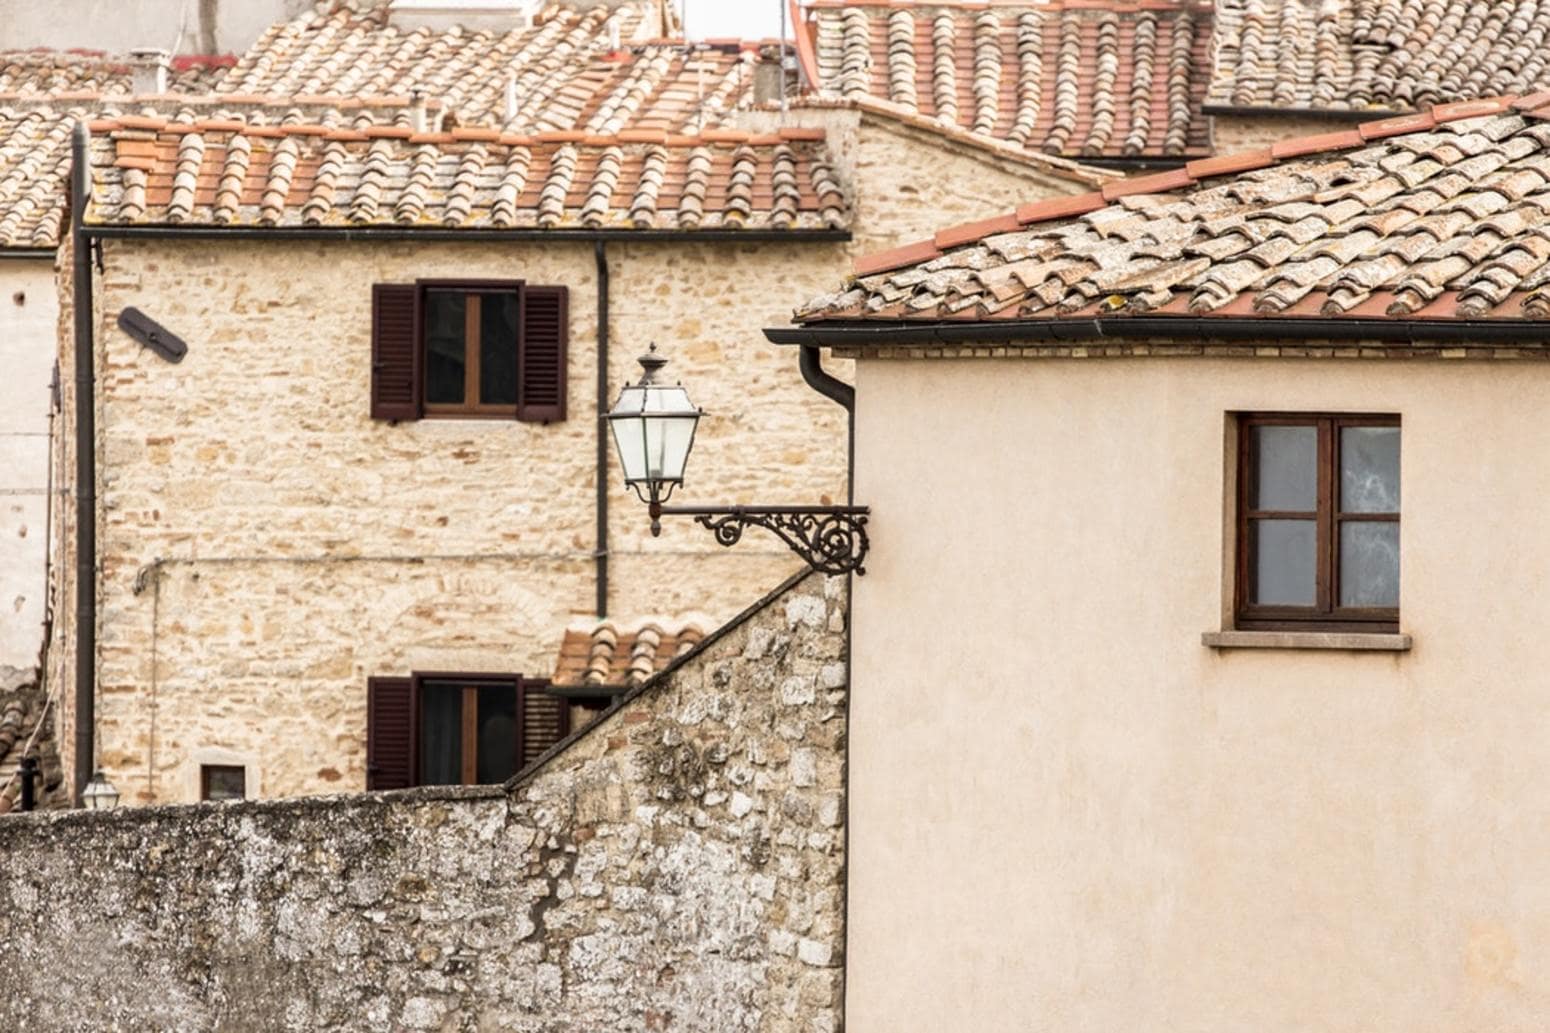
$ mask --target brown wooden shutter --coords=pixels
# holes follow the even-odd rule
[[[526,286],[523,292],[522,328],[518,345],[519,384],[517,419],[528,422],[549,422],[565,420],[566,413],[568,342],[568,288],[561,286]]]
[[[550,684],[547,680],[522,679],[520,701],[522,708],[522,719],[519,726],[519,770],[526,767],[570,733],[570,706],[567,700],[545,694],[542,690]]]
[[[367,790],[382,790],[407,788],[415,784],[414,752],[416,728],[413,679],[406,677],[373,677],[368,680],[367,747]]]
[[[382,420],[417,420],[422,415],[421,366],[418,326],[419,315],[418,290],[415,285],[375,284],[372,293],[372,346],[371,417]]]

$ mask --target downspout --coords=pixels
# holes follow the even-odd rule
[[[847,467],[847,505],[854,505],[855,411],[855,388],[835,378],[823,369],[821,351],[817,345],[803,344],[800,348],[799,364],[803,378],[810,387],[845,408],[848,422]]]
[[[846,586],[845,643],[846,684],[844,716],[846,730],[841,797],[842,847],[844,859],[844,921],[842,927],[842,958],[849,959],[849,881],[851,869],[850,768],[849,744],[852,740],[850,732],[852,710],[854,657],[853,644],[853,615],[855,576],[848,573]],[[847,505],[855,505],[855,388],[823,370],[821,349],[813,343],[800,346],[799,367],[805,382],[816,391],[843,407],[847,414]],[[848,981],[841,969],[840,1020],[843,1026],[848,1013]]]
[[[94,340],[94,310],[90,243],[84,229],[83,220],[90,189],[89,158],[89,131],[85,122],[78,122],[72,136],[72,226],[76,473],[76,555],[75,746],[74,797],[77,806],[95,764],[96,580],[97,565]]]
[[[609,410],[610,280],[610,275],[605,240],[598,239],[594,245],[597,280],[597,358],[596,404],[598,416],[596,432],[596,543],[594,555],[596,567],[596,615],[600,620],[608,615],[609,585],[609,464],[606,414]]]

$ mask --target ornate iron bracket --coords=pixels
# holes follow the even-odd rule
[[[816,571],[830,575],[852,573],[863,575],[869,540],[866,529],[870,508],[857,506],[787,506],[675,507],[653,502],[650,506],[653,534],[659,534],[661,515],[690,516],[712,533],[721,545],[729,547],[738,544],[747,526],[762,527],[778,536]]]

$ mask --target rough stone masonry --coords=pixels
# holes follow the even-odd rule
[[[792,581],[505,787],[422,789],[398,793],[19,816],[0,821],[0,935],[10,960],[0,967],[0,1030],[417,1030],[552,1033],[673,1030],[832,1033],[841,1023],[847,663],[845,581],[809,575]]]

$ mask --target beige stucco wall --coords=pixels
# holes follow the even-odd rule
[[[1550,645],[1542,631],[1550,546],[1542,524],[1550,483],[1543,415],[1550,403],[1550,363],[1505,360],[1130,359],[860,361],[857,499],[873,507],[870,572],[855,583],[848,1028],[906,1033],[944,1030],[1189,1033],[1467,1033],[1540,1030],[1550,1009]],[[1225,420],[1232,410],[1323,410],[1398,413],[1403,417],[1402,629],[1415,637],[1409,654],[1209,650],[1200,634],[1222,627]]]
[[[1366,118],[1268,115],[1220,115],[1212,117],[1214,150],[1218,154],[1227,154],[1264,148],[1286,140],[1353,129],[1363,121],[1371,121],[1386,117],[1382,112]]]
[[[37,259],[0,260],[0,386],[0,666],[36,667],[42,642],[46,599],[50,390],[58,310],[54,284],[53,255]]]
[[[201,757],[245,764],[265,796],[363,788],[366,678],[434,669],[548,674],[565,625],[594,613],[596,274],[591,244],[178,242],[106,242],[106,273],[98,279],[100,558],[98,750],[101,766],[132,804],[193,799]],[[705,411],[683,504],[843,502],[846,482],[844,412],[801,382],[795,350],[769,345],[761,329],[787,322],[793,301],[832,287],[856,254],[931,233],[943,223],[984,217],[1060,186],[1046,177],[884,133],[875,139],[858,129],[846,145],[847,160],[863,170],[856,239],[848,243],[611,243],[611,401],[648,344],[656,341]],[[424,421],[394,427],[368,419],[370,284],[446,276],[519,278],[571,287],[570,419],[549,427],[507,422]],[[669,519],[653,540],[643,506],[617,483],[610,454],[610,614],[621,619],[703,612],[718,620],[733,616],[801,565],[775,538],[755,529],[732,551],[686,520]],[[116,329],[117,312],[133,304],[189,342],[185,362],[170,366]],[[73,639],[60,636],[50,669],[59,684],[71,684]],[[948,190],[927,182],[946,163],[966,184]],[[61,571],[68,577],[74,554],[67,539]],[[830,362],[833,373],[848,378],[849,362]]]

